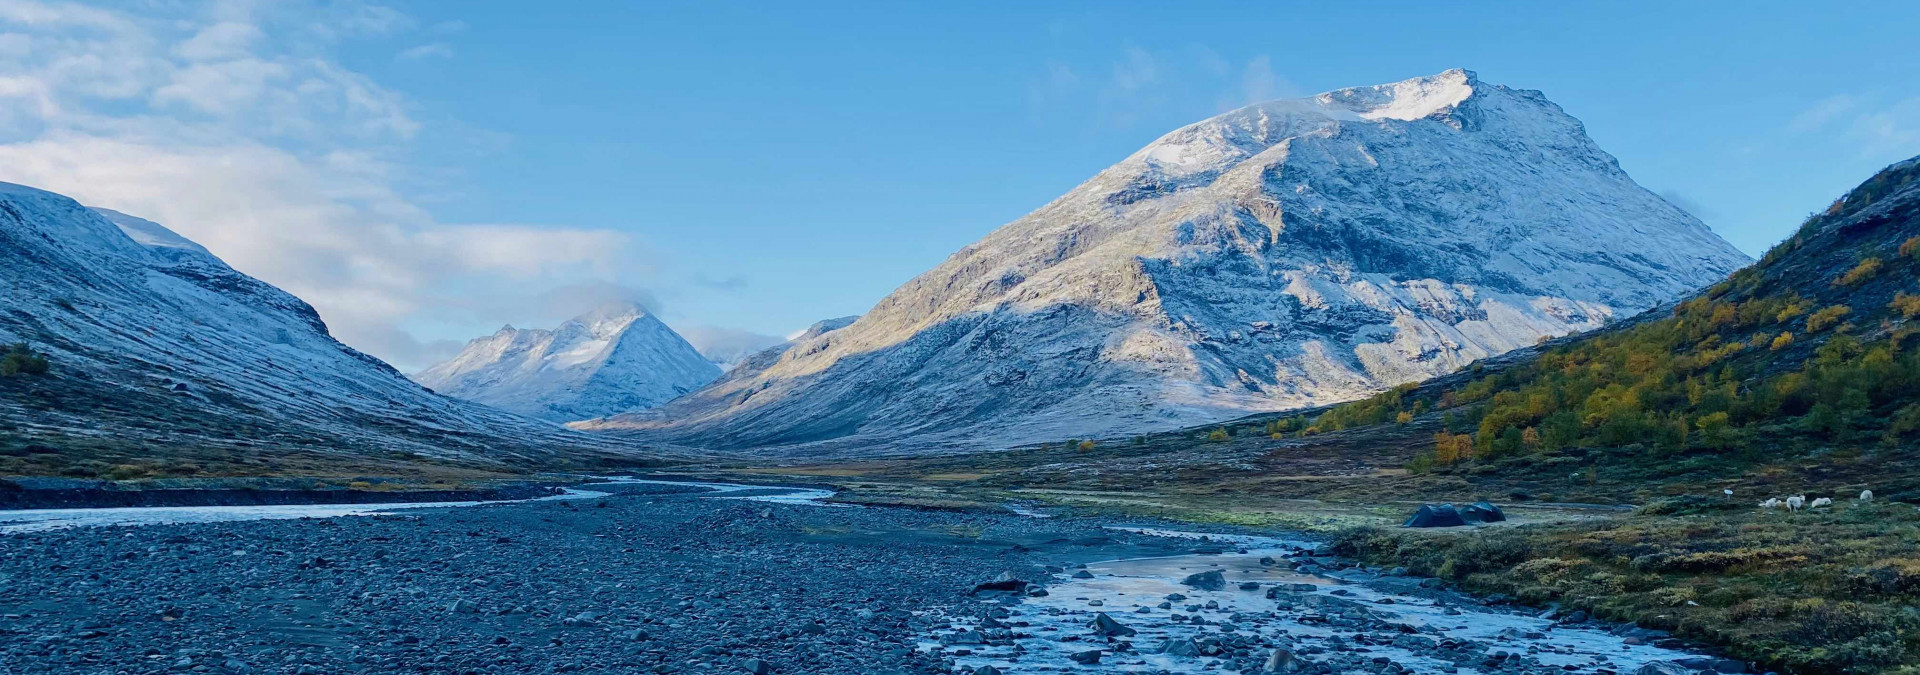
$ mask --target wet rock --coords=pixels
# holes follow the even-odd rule
[[[1197,657],[1201,655],[1201,647],[1190,637],[1182,637],[1178,638],[1170,638],[1164,641],[1157,650],[1161,654],[1180,657]]]
[[[1693,675],[1694,670],[1673,661],[1654,661],[1645,664],[1634,671],[1633,675]]]
[[[1068,658],[1077,663],[1085,665],[1093,665],[1099,663],[1103,654],[1102,650],[1096,649],[1070,653]]]
[[[1192,574],[1186,577],[1181,584],[1204,590],[1223,590],[1227,584],[1224,575],[1220,570],[1210,570],[1210,571]]]
[[[1075,579],[1090,579],[1094,578],[1094,575],[1083,569],[1072,574],[1071,577]]]
[[[1104,612],[1099,612],[1088,626],[1097,634],[1107,637],[1129,637],[1136,634],[1136,630],[1119,622]]]
[[[1016,578],[1011,572],[1003,572],[1000,576],[991,581],[975,585],[970,594],[976,595],[988,593],[1003,593],[1020,594],[1026,592],[1029,582]]]
[[[764,660],[758,659],[748,659],[742,662],[741,667],[743,671],[752,675],[771,675],[775,670],[771,664]]]

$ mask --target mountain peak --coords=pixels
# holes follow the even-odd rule
[[[1640,312],[1721,277],[1749,261],[1696,219],[1639,186],[1586,136],[1582,124],[1536,92],[1482,83],[1471,71],[1457,69],[1413,79],[1249,106],[1174,130],[1069,192],[961,250],[893,292],[853,324],[787,350],[764,368],[729,376],[650,415],[615,418],[584,426],[621,429],[685,443],[861,451],[904,444],[975,448],[1040,439],[1108,437],[1348,400],[1452,371],[1473,361]]]
[[[715,379],[721,372],[681,337],[636,303],[609,301],[550,330],[505,328],[491,337],[473,340],[454,358],[413,375],[413,379],[441,393],[552,421],[565,422],[653,407]]]
[[[1452,109],[1473,95],[1479,83],[1475,74],[1465,69],[1455,68],[1434,75],[1419,77],[1388,84],[1341,89],[1318,95],[1315,99],[1325,104],[1343,107],[1364,119],[1373,120],[1386,119],[1408,121],[1429,117]]]

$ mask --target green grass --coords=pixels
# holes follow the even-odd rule
[[[1758,510],[1747,504],[1720,506],[1706,500],[1678,500],[1651,506],[1621,518],[1452,533],[1361,528],[1343,534],[1336,545],[1341,552],[1375,564],[1405,566],[1416,573],[1446,579],[1473,593],[1507,595],[1526,603],[1584,609],[1603,619],[1631,622],[1718,645],[1731,655],[1770,668],[1809,673],[1920,672],[1920,525],[1920,515],[1911,505],[1843,503],[1837,507],[1794,513]]]

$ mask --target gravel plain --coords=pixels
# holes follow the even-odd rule
[[[974,585],[1007,572],[1031,578],[1045,575],[1040,566],[1167,551],[1178,543],[1105,530],[1095,521],[893,509],[841,508],[705,498],[680,485],[602,485],[607,498],[412,511],[385,516],[73,529],[0,535],[0,673],[635,673],[907,673],[940,671],[945,663],[912,650],[912,637],[928,632],[932,620],[915,613],[937,608],[942,615],[980,615],[992,601],[968,595]]]

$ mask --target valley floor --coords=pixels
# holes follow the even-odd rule
[[[0,673],[563,673],[925,673],[1054,672],[1257,671],[1275,649],[1291,650],[1299,675],[1353,672],[1623,673],[1652,658],[1731,668],[1726,662],[1672,650],[1686,645],[1650,631],[1560,613],[1550,618],[1488,606],[1397,573],[1357,568],[1325,548],[1256,537],[1181,538],[1109,526],[1168,523],[1140,517],[1042,518],[985,509],[850,508],[718,498],[690,484],[594,483],[606,497],[405,511],[394,515],[0,532]],[[1054,594],[1025,600],[969,591],[1003,573],[1045,584]],[[1231,584],[1182,587],[1180,577],[1196,569],[1231,570]],[[1141,631],[1104,639],[1088,622],[1100,610]],[[1115,559],[1151,560],[1166,576],[1145,577]],[[1098,668],[1070,662],[1089,650],[1105,650]],[[1246,531],[1236,527],[1179,525],[1192,531]]]
[[[1324,443],[1264,451],[1255,440],[1161,448],[1122,445],[1086,452],[1040,448],[959,457],[751,468],[743,472],[783,480],[806,478],[838,485],[846,502],[987,510],[1012,501],[1034,510],[1086,516],[1125,516],[1318,532],[1334,538],[1342,555],[1444,581],[1451,587],[1540,607],[1582,611],[1716,645],[1728,655],[1770,669],[1802,673],[1913,672],[1920,667],[1920,556],[1920,513],[1913,505],[1884,499],[1864,503],[1843,492],[1834,506],[1797,512],[1757,509],[1748,495],[1812,482],[1807,473],[1764,469],[1736,475],[1739,498],[1719,496],[1721,485],[1635,484],[1601,474],[1599,481],[1561,479],[1565,496],[1607,503],[1545,501],[1543,470],[1505,481],[1500,474],[1413,475],[1393,468],[1407,452],[1392,444]],[[1495,525],[1439,530],[1408,530],[1397,527],[1422,501],[1464,502],[1485,498],[1501,503],[1512,520]],[[1828,466],[1820,479],[1844,484],[1864,479],[1870,463],[1862,461],[1852,475]],[[1890,464],[1874,479],[1885,485],[1904,470]]]
[[[1041,565],[1167,553],[1189,543],[1107,532],[1099,521],[890,509],[831,508],[694,497],[695,487],[635,484],[601,488],[616,494],[599,499],[408,511],[401,515],[73,529],[0,535],[0,673],[344,673],[752,672],[754,659],[777,665],[777,673],[924,673],[939,663],[910,648],[934,619],[914,612],[931,607],[979,617],[989,605],[965,592],[1003,572],[1045,579]]]

